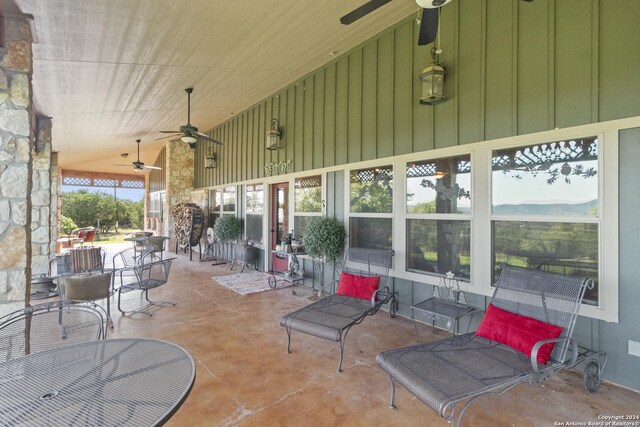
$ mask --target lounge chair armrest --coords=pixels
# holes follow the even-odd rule
[[[371,297],[371,302],[372,306],[376,307],[377,296],[380,290],[381,289],[376,289],[373,293]]]
[[[379,288],[374,291],[371,298],[371,303],[374,308],[377,304],[378,298],[379,293],[383,298],[387,298],[391,293],[390,288],[386,286],[383,288]]]
[[[537,361],[537,357],[539,349],[544,345],[550,343],[557,343],[565,341],[568,341],[571,347],[571,362],[568,366],[574,366],[576,362],[578,354],[578,347],[577,343],[573,338],[567,337],[558,337],[560,338],[555,338],[538,341],[534,346],[531,353],[531,361],[532,367],[535,373],[539,373],[539,366]]]

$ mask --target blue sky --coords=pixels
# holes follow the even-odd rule
[[[144,189],[134,189],[116,188],[116,198],[120,200],[124,200],[125,199],[134,201],[138,201],[142,199],[144,195]],[[61,185],[61,192],[69,192],[81,190],[87,190],[91,192],[103,192],[113,196],[114,192],[114,188],[107,188],[85,187],[81,186]]]

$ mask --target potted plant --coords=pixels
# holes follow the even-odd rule
[[[303,241],[305,249],[313,258],[322,259],[329,262],[334,263],[340,258],[343,252],[346,235],[344,227],[335,218],[323,217],[313,217],[308,223],[305,229]]]

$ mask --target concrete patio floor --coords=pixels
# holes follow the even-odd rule
[[[292,354],[285,353],[287,337],[279,322],[282,315],[309,303],[310,290],[302,289],[294,296],[288,288],[244,296],[227,289],[211,280],[211,276],[237,273],[240,269],[229,272],[229,266],[212,266],[210,262],[189,261],[188,254],[179,254],[172,267],[170,283],[149,293],[151,299],[176,301],[178,306],[162,308],[151,317],[143,315],[121,316],[113,299],[112,310],[115,327],[109,337],[148,337],[166,340],[179,344],[191,353],[196,363],[197,372],[195,384],[189,397],[167,425],[174,426],[375,426],[405,425],[448,426],[447,422],[401,387],[397,390],[395,410],[388,407],[390,387],[388,377],[375,363],[375,355],[382,350],[414,344],[415,340],[413,325],[407,318],[391,319],[385,311],[370,317],[350,332],[346,341],[343,373],[335,372],[339,355],[338,344],[294,332],[292,338]],[[640,393],[605,383],[596,394],[588,394],[583,387],[581,373],[563,372],[541,385],[519,385],[502,396],[481,398],[470,407],[463,420],[462,426],[554,426],[569,422],[600,422],[602,416],[640,414]],[[446,336],[442,331],[431,335],[430,328],[422,325],[421,342]],[[124,303],[133,306],[142,303],[139,292],[126,294]],[[165,256],[177,256],[168,251]]]

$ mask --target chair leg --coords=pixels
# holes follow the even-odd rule
[[[287,327],[286,329],[288,337],[287,349],[287,353],[291,353],[290,345],[291,343],[291,329]]]
[[[338,373],[342,372],[342,365],[343,361],[344,347],[345,337],[343,336],[341,336],[341,338],[339,342],[340,346],[340,355],[339,362],[337,370]]]
[[[124,312],[121,308],[121,288],[119,288],[118,293],[118,302],[117,307],[118,305],[118,309],[121,313],[125,314],[125,310]]]
[[[393,409],[395,408],[395,379],[391,376],[390,375],[391,391],[391,395],[390,400],[389,407]]]
[[[107,324],[113,331],[114,327],[114,324],[110,314],[110,296],[107,296]]]

